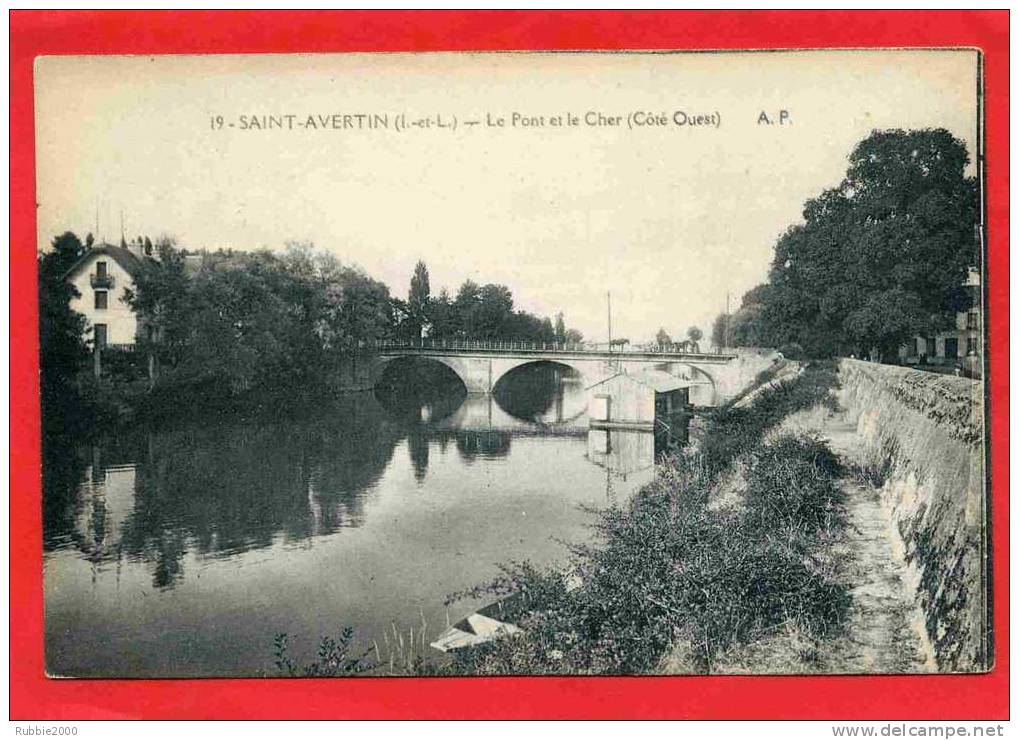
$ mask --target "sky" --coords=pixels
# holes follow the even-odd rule
[[[611,292],[613,336],[647,342],[661,326],[678,339],[693,324],[709,332],[713,317],[766,277],[776,238],[801,218],[803,202],[842,180],[853,146],[875,129],[944,127],[963,140],[974,158],[977,138],[977,54],[972,50],[646,54],[408,54],[44,57],[36,62],[36,122],[39,248],[67,229],[119,243],[122,220],[127,237],[171,235],[185,248],[281,249],[287,241],[309,241],[388,284],[393,294],[405,297],[415,262],[427,262],[433,295],[446,286],[452,295],[465,279],[509,285],[518,307],[544,316],[563,311],[567,324],[600,341],[607,335],[607,293]],[[387,126],[358,127],[357,113],[385,117]],[[254,128],[271,115],[283,126]]]

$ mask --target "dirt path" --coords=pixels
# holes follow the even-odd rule
[[[844,577],[852,598],[846,635],[822,650],[824,671],[834,673],[906,673],[929,672],[936,670],[906,566],[882,503],[880,491],[867,482],[850,475],[844,482],[848,523],[840,554],[844,559]],[[832,450],[849,466],[865,464],[866,460],[854,427],[837,415],[816,419],[813,429],[827,439]],[[797,425],[797,419],[790,419],[790,424],[783,425],[784,432]]]
[[[881,500],[881,491],[852,472],[843,481],[848,519],[843,539],[828,555],[836,561],[852,600],[844,635],[817,645],[792,629],[723,656],[713,668],[712,673],[852,674],[869,673],[922,673],[936,670],[905,562]],[[851,470],[867,465],[867,456],[853,425],[847,424],[841,416],[820,408],[789,417],[770,437],[785,433],[814,432],[827,440],[831,448]],[[712,506],[719,507],[737,505],[744,482],[737,469],[721,482]],[[693,668],[684,645],[677,645],[662,661],[659,668],[662,673],[689,673]]]

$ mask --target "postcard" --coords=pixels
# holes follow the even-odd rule
[[[335,677],[525,675],[643,675],[983,673],[993,666],[985,389],[987,361],[982,53],[976,49],[720,51],[44,56],[35,61],[45,666],[50,678]]]

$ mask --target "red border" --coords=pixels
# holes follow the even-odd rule
[[[1004,719],[1008,717],[1008,72],[1008,11],[706,12],[470,11],[415,12],[201,11],[14,11],[10,13],[11,97],[11,713],[12,719],[159,718],[591,718]],[[969,46],[985,50],[991,366],[990,376],[997,662],[994,670],[986,675],[919,677],[711,677],[304,680],[208,680],[114,681],[48,680],[43,676],[42,641],[41,532],[34,195],[33,58],[45,54],[132,54],[548,49],[655,49],[849,47],[873,46]]]

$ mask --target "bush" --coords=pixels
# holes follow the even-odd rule
[[[790,414],[821,404],[829,404],[832,389],[837,386],[837,369],[833,361],[811,363],[798,377],[764,390],[755,400],[751,407],[736,408],[731,404],[719,408],[710,415],[708,425],[700,444],[700,451],[709,470],[717,474],[740,456],[759,444],[768,430],[774,427]]]
[[[808,545],[814,537],[835,533],[844,526],[843,492],[837,481],[847,472],[825,442],[813,435],[785,435],[749,454],[747,463],[745,500],[749,516],[760,529],[773,531],[785,528],[791,539],[794,534]]]

